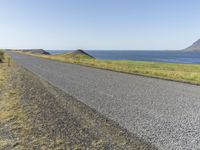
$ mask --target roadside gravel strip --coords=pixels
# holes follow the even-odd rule
[[[153,144],[160,149],[168,150],[171,149],[196,149],[200,148],[200,86],[191,85],[182,83],[138,76],[119,73],[76,65],[58,62],[26,55],[18,54],[14,52],[10,53],[15,61],[19,64],[38,75],[52,84],[57,87],[68,93],[87,105],[104,115],[110,119],[115,121],[132,133],[148,142]]]

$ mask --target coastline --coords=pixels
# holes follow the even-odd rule
[[[119,60],[107,60],[85,59],[81,59],[82,55],[79,59],[75,59],[71,57],[67,58],[63,55],[62,54],[58,55],[47,55],[35,54],[20,52],[16,52],[21,54],[44,58],[45,59],[49,59],[55,61],[59,61],[59,62],[75,64],[83,66],[106,70],[123,73],[148,77],[167,80],[172,81],[190,84],[196,85],[200,85],[200,65],[196,64],[176,64],[172,63],[156,62],[135,61]]]

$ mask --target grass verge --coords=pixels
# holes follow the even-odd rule
[[[21,144],[20,144],[23,140],[26,134],[28,134],[30,128],[29,127],[30,124],[27,123],[27,117],[19,103],[19,98],[17,92],[8,81],[8,77],[10,72],[10,68],[8,66],[7,62],[9,58],[8,55],[5,55],[5,60],[4,58],[3,63],[0,63],[0,149],[19,149]],[[19,139],[14,137],[16,136],[21,138]]]
[[[200,65],[192,64],[177,64],[171,63],[151,62],[138,61],[118,60],[99,60],[88,58],[82,55],[80,56],[73,57],[73,55],[69,54],[49,55],[44,55],[25,53],[27,54],[35,56],[59,61],[64,62],[82,65],[97,68],[103,69],[120,72],[139,75],[164,79],[183,82],[188,83],[200,85]]]
[[[20,95],[19,89],[15,87],[14,86],[13,81],[11,81],[10,77],[12,73],[12,68],[8,64],[10,60],[9,56],[6,53],[4,58],[3,63],[0,63],[0,150],[7,149],[17,150],[32,149],[31,147],[33,147],[36,142],[37,144],[43,142],[43,139],[46,138],[44,134],[40,137],[38,137],[34,136],[33,131],[33,124],[30,119],[28,115],[28,113],[25,109],[24,105],[21,100]],[[33,140],[35,143],[33,144],[32,145]]]

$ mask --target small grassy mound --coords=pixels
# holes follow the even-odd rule
[[[0,51],[0,63],[2,63],[4,58],[4,52],[2,51]]]
[[[76,63],[80,63],[84,61],[85,62],[91,62],[95,61],[95,58],[87,53],[81,50],[77,50],[73,52],[69,52],[62,54],[58,54],[46,56],[43,55],[43,57],[54,60],[62,61],[63,62]],[[42,55],[37,55],[40,56]]]
[[[94,60],[94,57],[92,56],[80,49],[77,50],[73,52],[69,52],[62,54],[58,54],[55,56],[59,56],[64,57],[70,59],[92,59],[93,58]]]
[[[18,50],[26,53],[36,54],[49,55],[50,55],[50,53],[42,49],[21,49],[23,50]]]

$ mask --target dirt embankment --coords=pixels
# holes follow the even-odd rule
[[[10,76],[8,80],[5,84],[10,84],[9,89],[4,88],[4,91],[10,91],[9,97],[3,99],[5,104],[8,98],[9,99],[10,107],[8,113],[12,112],[9,117],[0,123],[0,141],[4,141],[2,149],[37,149],[35,150],[44,149],[52,150],[61,149],[132,149],[130,150],[139,149],[156,149],[149,144],[144,142],[120,127],[115,123],[109,120],[94,110],[46,82],[40,79],[30,72],[20,67],[15,65],[10,72]],[[3,104],[1,109],[6,109],[7,105]],[[17,91],[13,93],[11,91]]]

